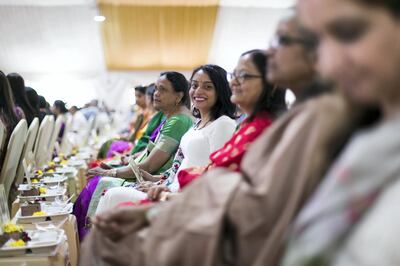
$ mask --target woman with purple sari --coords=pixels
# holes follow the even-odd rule
[[[158,126],[149,138],[149,143],[146,148],[139,157],[135,159],[141,169],[155,175],[163,172],[171,167],[174,156],[178,148],[181,138],[191,127],[193,123],[192,117],[188,108],[189,97],[188,92],[188,84],[186,79],[182,74],[175,72],[166,72],[161,74],[157,82],[154,100],[155,107],[163,112],[166,117]],[[102,194],[106,190],[113,187],[129,184],[129,181],[134,182],[135,180],[127,180],[131,175],[129,166],[116,169],[112,169],[94,168],[89,171],[89,176],[93,177],[82,192],[74,206],[74,213],[77,217],[80,240],[82,240],[85,235],[90,224],[90,217],[95,211],[100,198]],[[116,178],[117,176],[122,178]]]
[[[95,176],[88,182],[87,186],[83,189],[74,205],[73,213],[77,219],[79,234],[80,239],[82,240],[88,231],[88,222],[86,218],[88,209],[89,207],[90,201],[99,181],[101,178],[101,176]],[[141,138],[138,143],[142,143],[145,144],[150,142],[154,142],[165,120],[164,114],[160,111],[161,112],[156,113],[153,117],[149,122],[148,126],[145,133]],[[130,154],[134,155],[139,152],[137,144]]]

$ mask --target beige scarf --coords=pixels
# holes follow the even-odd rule
[[[351,110],[343,98],[337,95],[327,95],[297,106],[277,121],[251,146],[242,163],[243,174],[229,172],[225,169],[218,169],[211,171],[188,186],[180,196],[165,205],[155,220],[145,231],[145,237],[141,237],[143,231],[128,236],[120,242],[116,243],[107,239],[94,229],[84,244],[81,265],[169,265],[173,266],[184,265],[276,265],[284,247],[286,231],[305,201],[323,176],[334,157],[344,144],[353,130],[356,113]]]

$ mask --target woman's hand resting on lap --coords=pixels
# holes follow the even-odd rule
[[[148,223],[146,216],[147,211],[151,208],[151,205],[144,205],[146,206],[124,207],[120,207],[107,212],[105,212],[96,216],[93,221],[93,225],[103,234],[107,237],[114,241],[116,241],[131,233],[133,233],[145,227]]]

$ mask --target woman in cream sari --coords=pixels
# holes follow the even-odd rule
[[[298,216],[294,224],[285,258],[282,265],[364,265],[382,265],[389,266],[400,265],[400,256],[398,250],[399,231],[400,159],[400,78],[398,72],[400,65],[400,2],[389,0],[300,0],[299,11],[305,25],[320,36],[319,60],[321,72],[335,80],[349,99],[355,103],[372,104],[377,105],[382,115],[373,126],[354,135],[331,168],[316,192]]]

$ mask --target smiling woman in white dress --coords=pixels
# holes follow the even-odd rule
[[[208,164],[210,154],[223,146],[232,136],[235,130],[236,126],[234,115],[236,108],[234,104],[230,101],[231,93],[227,79],[227,72],[222,68],[215,65],[203,65],[193,71],[190,81],[190,96],[193,108],[193,114],[198,120],[196,124],[182,137],[179,149],[176,154],[172,168],[163,174],[163,179],[160,189],[167,190],[173,192],[179,191],[179,184],[176,177],[178,172],[182,169],[205,166]],[[118,187],[108,190],[100,200],[96,213],[100,213],[113,208],[123,202],[132,202],[136,203],[147,198],[147,190],[151,187],[161,183],[148,183],[144,185],[123,187]],[[149,175],[147,172],[141,172],[145,175]]]

